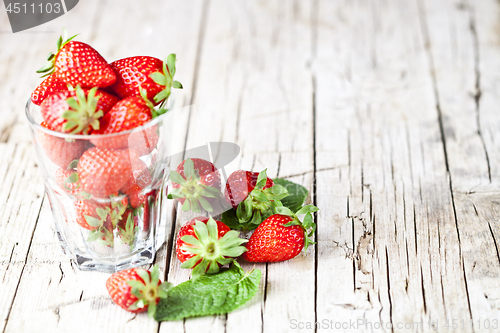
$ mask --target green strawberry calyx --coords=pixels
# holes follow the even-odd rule
[[[120,227],[118,228],[118,232],[123,242],[124,243],[128,245],[133,249],[134,243],[135,238],[136,240],[136,233],[138,232],[138,228],[134,223],[133,214],[135,217],[136,213],[135,211],[128,215],[127,220],[125,226],[125,228]]]
[[[42,77],[42,78],[50,75],[54,72],[55,68],[54,69],[56,57],[60,50],[69,42],[74,39],[77,35],[68,38],[68,34],[67,30],[63,27],[63,35],[59,37],[58,41],[57,42],[57,51],[55,54],[51,52],[49,54],[47,58],[47,62],[43,67],[38,70],[37,69],[37,73],[41,73],[45,74]]]
[[[66,102],[70,108],[61,114],[61,117],[66,120],[62,128],[64,132],[68,132],[71,134],[83,133],[88,134],[91,128],[95,130],[99,130],[100,124],[99,120],[103,115],[103,110],[97,110],[97,103],[100,97],[95,95],[98,88],[96,87],[90,89],[87,96],[81,87],[77,86],[75,92],[77,96],[68,98]]]
[[[283,186],[276,184],[269,188],[263,189],[265,187],[267,180],[267,169],[266,169],[259,173],[255,187],[248,195],[245,200],[240,203],[237,208],[236,213],[239,222],[244,230],[254,230],[261,222],[274,213],[274,209],[278,206],[282,206],[280,200],[289,195],[288,191]]]
[[[156,306],[160,298],[166,298],[168,294],[168,290],[174,286],[166,281],[161,284],[159,279],[160,273],[158,267],[156,264],[150,272],[150,274],[146,269],[136,268],[136,272],[142,280],[130,280],[125,282],[131,287],[131,293],[138,299],[128,307],[128,310],[133,311],[143,308],[148,305],[148,313],[149,317],[152,317],[156,311]]]
[[[173,190],[168,196],[169,199],[173,199],[186,198],[182,207],[182,211],[188,211],[190,210],[197,213],[200,213],[202,208],[208,212],[213,212],[213,207],[206,198],[214,198],[218,199],[223,197],[219,189],[201,183],[201,177],[197,169],[194,168],[194,162],[189,158],[184,161],[184,170],[185,178],[175,171],[170,171],[170,177],[173,182],[178,184],[181,186]]]
[[[156,104],[161,102],[160,110],[163,105],[170,95],[172,87],[178,89],[184,89],[180,82],[173,79],[176,72],[175,64],[177,60],[176,58],[176,54],[170,54],[167,58],[163,63],[163,73],[157,72],[150,74],[150,78],[157,84],[166,87],[153,97]]]
[[[276,207],[275,210],[276,214],[285,215],[290,217],[293,219],[282,226],[287,227],[296,225],[301,226],[304,231],[304,251],[307,251],[309,244],[316,244],[312,239],[314,235],[316,228],[316,224],[313,220],[312,214],[320,209],[313,205],[305,205],[294,214],[289,208],[282,206]],[[302,222],[300,220],[297,215],[305,215]]]
[[[249,241],[245,239],[239,238],[239,232],[232,230],[226,233],[223,237],[219,239],[219,233],[216,221],[211,216],[206,224],[198,220],[193,226],[196,238],[187,234],[180,239],[185,243],[180,249],[194,254],[194,256],[183,263],[180,268],[194,268],[192,274],[193,280],[206,273],[211,274],[218,273],[221,266],[231,263],[234,258],[238,257],[247,250],[242,244]]]

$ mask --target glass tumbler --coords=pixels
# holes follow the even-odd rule
[[[41,125],[43,121],[39,107],[28,101],[26,108],[26,115],[29,122],[34,146],[43,175],[46,194],[49,200],[58,237],[63,250],[77,265],[80,269],[113,272],[151,263],[157,250],[164,242],[166,225],[162,218],[165,214],[168,185],[170,153],[169,148],[169,112],[154,119],[143,126],[125,132],[103,135],[73,135],[52,131]],[[172,95],[167,104],[168,110],[173,107]]]

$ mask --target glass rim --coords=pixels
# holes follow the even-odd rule
[[[162,121],[165,116],[171,112],[175,101],[174,95],[172,91],[166,103],[171,103],[169,111],[149,121],[145,124],[141,126],[125,131],[115,133],[105,134],[74,134],[64,133],[56,131],[51,130],[42,126],[35,121],[31,115],[30,109],[34,106],[39,107],[33,103],[29,97],[25,107],[25,114],[30,126],[35,129],[43,132],[50,135],[66,139],[82,139],[87,140],[100,139],[111,138],[129,134],[136,132],[143,131],[158,124],[158,123]]]

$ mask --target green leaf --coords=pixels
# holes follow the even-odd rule
[[[74,160],[69,164],[67,168],[68,170],[75,169],[77,168],[78,162],[80,160],[76,159]]]
[[[71,183],[71,184],[75,183],[79,181],[79,177],[77,172],[74,172],[64,180],[64,184],[66,184]]]
[[[204,197],[200,196],[199,198],[198,196],[198,200],[202,207],[202,208],[208,212],[212,212],[213,211],[213,207],[211,205]]]
[[[309,213],[311,213],[315,212],[319,210],[316,206],[312,205],[307,205],[303,207],[296,212],[296,215],[301,215]]]
[[[47,72],[53,68],[54,66],[53,62],[50,62],[46,63],[44,66],[35,72],[39,73],[43,73]]]
[[[156,83],[160,85],[165,86],[166,84],[166,78],[162,73],[158,72],[155,72],[149,75],[149,77]]]
[[[295,183],[288,180],[278,178],[273,180],[275,184],[281,185],[287,190],[289,195],[280,200],[286,208],[287,207],[293,212],[298,211],[303,205],[308,195],[308,190],[303,186]]]
[[[181,185],[185,183],[186,181],[180,174],[175,171],[171,171],[170,174],[170,178],[172,181],[173,182]]]
[[[276,184],[275,185],[271,187],[264,190],[263,191],[269,199],[274,200],[280,200],[284,198],[289,195],[287,190],[283,186]]]
[[[158,103],[159,102],[169,97],[170,93],[170,89],[168,88],[167,88],[163,90],[156,95],[154,97],[154,101]]]
[[[176,54],[170,54],[167,58],[167,64],[168,70],[170,74],[171,77],[174,77],[176,71],[175,68],[176,58]]]
[[[172,87],[173,85],[173,88],[179,89],[183,89],[183,88],[182,84],[178,81],[174,81]]]
[[[99,238],[100,234],[95,230],[90,232],[88,237],[87,240],[89,242],[95,241]]]
[[[205,316],[228,313],[243,305],[255,295],[259,287],[261,276],[260,270],[254,270],[245,274],[241,267],[236,262],[228,269],[222,269],[217,275],[206,274],[194,280],[187,281],[169,290],[167,298],[161,299],[157,306],[155,317],[156,321],[167,321],[180,320],[184,318],[199,316]]]
[[[241,229],[243,225],[241,225],[234,209],[230,209],[230,210],[223,212],[221,218],[221,222],[222,222],[227,225],[230,229]]]
[[[256,183],[255,188],[257,189],[261,189],[266,185],[267,179],[267,169],[264,169],[263,171],[259,173]]]
[[[276,211],[277,214],[285,215],[290,216],[294,215],[293,214],[293,213],[289,208],[285,207],[276,207],[275,211]]]
[[[99,227],[103,224],[102,223],[99,219],[86,215],[84,215],[85,220],[87,223],[88,224],[93,227]]]
[[[184,173],[185,175],[188,180],[196,177],[196,175],[194,169],[194,165],[193,161],[189,158],[184,161],[183,170],[184,168]]]

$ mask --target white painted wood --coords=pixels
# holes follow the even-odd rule
[[[42,214],[38,217],[43,194],[40,175],[33,166],[35,161],[31,145],[17,142],[30,142],[23,114],[24,103],[39,80],[34,76],[35,64],[28,66],[15,65],[27,71],[24,75],[30,77],[30,84],[23,87],[20,98],[10,100],[13,110],[16,103],[20,105],[16,120],[18,124],[8,133],[0,131],[8,144],[1,145],[7,160],[0,160],[0,169],[7,177],[0,180],[3,186],[0,192],[2,206],[6,200],[8,205],[2,208],[2,234],[7,233],[7,242],[1,242],[2,256],[2,276],[7,276],[0,290],[3,300],[0,312],[6,331],[39,331],[40,327],[52,331],[67,332],[71,331],[134,332],[141,330],[156,332],[159,325],[145,314],[135,315],[126,312],[114,305],[108,295],[104,284],[109,274],[82,272],[75,268],[62,253],[52,230],[52,219],[46,203]],[[176,92],[176,106],[189,105],[195,69],[196,45],[203,2],[189,4],[177,1],[169,1],[136,11],[136,2],[107,2],[102,9],[102,2],[94,1],[79,4],[71,13],[79,17],[95,17],[95,24],[82,32],[81,39],[95,46],[108,60],[139,54],[148,54],[162,58],[171,52],[178,52],[178,80],[184,84],[185,92]],[[39,58],[46,54],[57,37],[61,26],[66,26],[72,33],[83,26],[68,14],[56,23],[49,23],[43,27],[54,32],[49,34],[35,34],[23,36],[26,40],[37,41],[37,49],[26,53]],[[185,110],[176,110],[173,116],[177,124],[173,129],[177,139],[172,144],[172,151],[183,150],[187,119]],[[163,272],[165,272],[165,255],[170,247],[168,243],[159,250],[157,259]],[[129,18],[133,24],[116,24],[116,17]],[[13,228],[18,219],[23,219],[22,228]],[[167,221],[167,238],[169,237],[171,221]],[[34,225],[37,225],[33,242],[30,246]],[[166,21],[165,13],[177,12]],[[4,90],[14,89],[14,85],[3,85]],[[193,39],[195,43],[186,43],[186,35]],[[17,299],[12,304],[14,293]],[[20,40],[10,36],[10,40]],[[9,124],[1,123],[9,129]]]
[[[317,331],[341,325],[339,331],[354,331],[352,322],[359,331],[442,331],[456,319],[461,332],[495,331],[484,324],[500,318],[499,245],[500,120],[498,74],[500,54],[499,24],[500,4],[494,0],[459,2],[448,0],[299,1],[237,2],[221,0],[156,2],[138,7],[137,1],[81,1],[75,9],[57,20],[12,36],[5,12],[0,10],[0,44],[9,46],[0,49],[0,118],[0,300],[1,329],[6,332],[71,331],[120,332],[308,332],[317,320]],[[35,162],[23,114],[25,101],[38,82],[34,70],[42,65],[63,25],[97,48],[110,61],[127,56],[146,54],[162,58],[171,52],[177,52],[178,78],[186,88],[176,95],[178,108],[172,134],[172,153],[203,145],[210,141],[228,141],[241,145],[241,155],[225,169],[227,175],[240,168],[259,171],[267,167],[270,177],[282,176],[306,186],[317,197],[309,196],[321,209],[318,215],[318,245],[289,262],[269,264],[241,263],[246,270],[261,269],[263,276],[257,296],[242,308],[227,315],[158,324],[144,314],[132,315],[113,305],[103,285],[109,274],[79,272],[62,253],[56,239],[48,202],[43,199],[42,179]],[[180,268],[173,243],[179,227],[195,215],[172,211],[165,212],[167,241],[159,251],[156,262],[169,281],[175,284],[188,280],[191,272]],[[380,330],[375,326],[382,321],[386,325]]]

